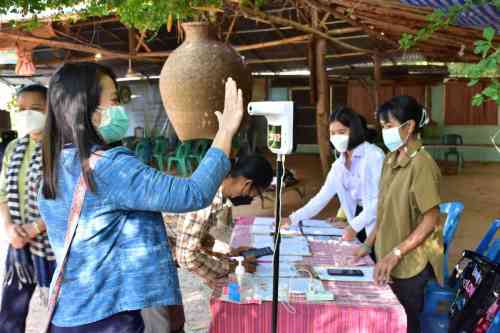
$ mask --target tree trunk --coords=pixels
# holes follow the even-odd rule
[[[315,43],[316,67],[316,91],[317,95],[316,108],[316,118],[317,136],[320,152],[320,156],[323,176],[326,176],[331,166],[331,151],[329,141],[329,123],[330,99],[328,78],[326,70],[325,58],[326,52],[326,39],[316,39]]]

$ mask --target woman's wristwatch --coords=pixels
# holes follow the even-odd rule
[[[400,259],[402,259],[403,256],[401,250],[397,247],[395,247],[392,252],[394,255]]]

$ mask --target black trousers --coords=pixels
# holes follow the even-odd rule
[[[2,298],[0,312],[0,333],[25,333],[26,323],[31,299],[36,288],[36,284],[26,285],[19,289],[18,279],[16,274],[14,274],[12,284],[3,286]]]
[[[89,324],[73,327],[58,327],[54,325],[51,325],[50,333],[127,333],[144,333],[144,324],[140,310],[136,311],[128,311],[119,313],[99,321]]]
[[[404,308],[407,316],[407,333],[420,333],[420,323],[419,318],[424,306],[424,297],[425,287],[427,283],[435,278],[435,274],[430,264],[421,273],[409,279],[398,279],[392,278],[393,282],[389,285]]]
[[[366,232],[366,228],[363,229],[357,233],[356,238],[362,243],[364,243],[366,240],[368,236]],[[377,262],[375,254],[373,248],[372,249],[369,254],[373,261],[376,262]],[[361,212],[363,207],[357,206],[355,216],[358,216]]]

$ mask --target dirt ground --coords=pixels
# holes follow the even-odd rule
[[[494,218],[500,218],[500,206],[498,197],[500,190],[500,164],[485,164],[473,163],[466,165],[464,169],[460,174],[452,176],[444,176],[442,184],[442,196],[444,201],[462,201],[465,206],[465,211],[453,243],[450,249],[450,264],[454,265],[463,249],[473,249],[482,237]],[[208,305],[210,291],[199,279],[188,272],[180,271],[179,273],[185,306],[187,321],[187,332],[207,332],[210,320]],[[298,208],[317,192],[322,182],[319,166],[319,158],[313,154],[287,157],[287,168],[293,170],[302,184],[305,184],[305,197],[291,190],[285,191],[284,207],[283,211],[285,215]],[[273,216],[273,202],[265,200],[263,209],[260,201],[256,200],[252,205],[235,209],[234,216]],[[38,332],[45,312],[36,296],[33,301],[27,333]],[[338,204],[334,201],[319,216],[328,217],[335,214]],[[5,241],[0,241],[0,257],[2,261],[5,254],[6,245]],[[0,264],[0,280],[3,273],[3,264]]]

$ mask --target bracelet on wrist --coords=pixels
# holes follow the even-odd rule
[[[37,234],[38,235],[42,234],[42,232],[40,228],[40,227],[37,222],[34,222],[33,225],[35,230]]]
[[[369,252],[373,249],[370,248],[372,247],[370,246],[366,243],[362,243],[361,246],[363,249]]]

